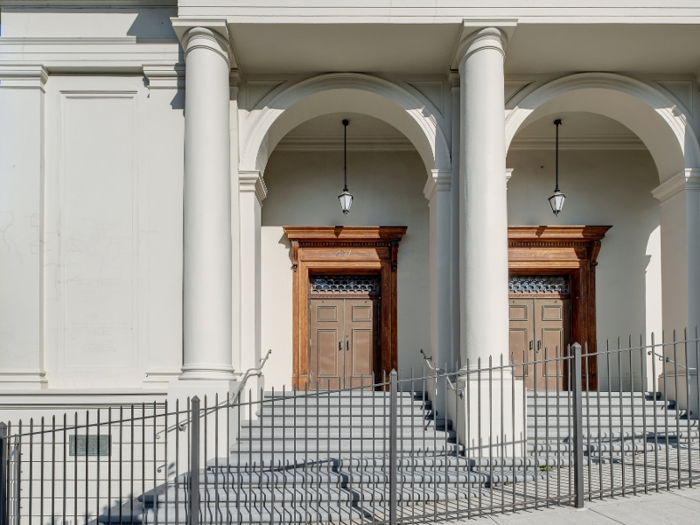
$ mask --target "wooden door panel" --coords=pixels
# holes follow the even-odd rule
[[[374,369],[374,356],[376,344],[376,314],[377,302],[373,299],[345,299],[345,332],[346,336],[345,363],[345,387],[358,386],[372,384],[372,373]]]
[[[535,300],[535,332],[540,348],[537,360],[554,359],[566,355],[566,350],[568,343],[568,326],[569,322],[568,305],[568,300],[556,298],[539,298]],[[537,389],[542,390],[546,389],[553,390],[564,388],[562,361],[548,361],[538,367]]]
[[[344,326],[344,317],[343,313],[344,303],[342,299],[312,299],[309,304],[310,308],[309,371],[309,389],[315,389],[318,385],[318,389],[337,389],[341,384],[343,372],[343,356],[342,345],[344,338],[343,332]]]
[[[533,332],[534,326],[533,311],[534,299],[509,299],[509,351],[515,364],[526,362],[530,362],[534,360],[533,344]],[[531,366],[515,366],[514,374],[517,379],[526,379],[526,387],[532,388],[532,379]]]
[[[337,330],[317,330],[317,343],[316,347],[318,368],[316,376],[320,379],[323,378],[337,378],[339,369],[338,355],[342,353],[338,350],[339,345],[338,343],[341,339]]]

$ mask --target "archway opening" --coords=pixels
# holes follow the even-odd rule
[[[421,366],[419,348],[430,346],[429,261],[429,208],[424,193],[426,170],[424,159],[407,136],[385,120],[355,112],[333,112],[316,116],[298,125],[277,141],[265,170],[267,197],[262,206],[261,229],[261,296],[262,348],[277,348],[278,361],[271,364],[266,376],[276,387],[291,386],[296,333],[295,320],[295,274],[292,250],[285,228],[303,226],[347,228],[387,226],[408,227],[400,242],[395,271],[397,301],[395,313],[390,312],[380,306],[388,303],[390,297],[369,297],[380,316],[394,315],[390,326],[396,326],[397,360],[401,368]],[[317,277],[322,275],[321,266],[327,265],[332,275],[372,274],[384,280],[392,278],[391,267],[388,274],[379,267],[383,264],[380,260],[375,272],[365,263],[374,257],[369,246],[363,247],[337,247],[329,262],[315,261],[312,270]],[[346,117],[350,122],[348,129],[348,185],[355,198],[349,215],[342,213],[337,197],[343,187],[343,121]],[[301,286],[312,286],[310,280]]]

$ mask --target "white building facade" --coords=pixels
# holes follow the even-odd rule
[[[273,2],[129,0],[107,4],[94,0],[3,0],[0,45],[0,420],[83,407],[159,400],[197,393],[225,393],[271,349],[273,354],[253,389],[311,387],[318,378],[337,388],[345,378],[423,367],[421,349],[450,370],[547,345],[544,328],[521,328],[518,309],[539,308],[537,294],[518,296],[515,289],[530,277],[565,281],[565,290],[545,304],[559,309],[549,350],[632,335],[646,340],[700,325],[700,110],[700,9],[691,2],[525,2],[493,2],[486,8],[467,2]],[[340,335],[340,354],[328,354],[320,342],[321,301],[329,301],[343,330],[360,321],[360,305],[315,293],[315,280],[365,276],[376,294],[363,295],[373,325],[364,343]],[[560,119],[559,184],[568,200],[557,217],[548,204],[555,178],[555,119]],[[344,216],[336,199],[343,186],[343,119],[348,119],[347,185],[354,198],[350,213]],[[624,372],[631,388],[648,389],[651,372],[644,366]],[[586,372],[590,389],[611,389],[600,364]],[[349,372],[350,340],[358,368]]]

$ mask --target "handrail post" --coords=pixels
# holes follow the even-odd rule
[[[8,446],[8,435],[7,426],[4,422],[0,422],[0,525],[7,525],[9,517],[8,512],[9,507],[8,502],[8,492],[7,467],[9,447]]]
[[[582,379],[581,346],[578,342],[571,346],[573,350],[573,381],[571,382],[573,386],[573,429],[574,467],[574,476],[575,508],[583,508],[584,504],[584,475],[583,452],[583,432],[582,401]]]
[[[190,490],[189,521],[188,525],[199,525],[200,496],[199,483],[200,424],[200,399],[196,396],[191,399],[190,425],[191,441],[191,450],[189,480]]]
[[[390,419],[389,423],[390,431],[389,441],[390,439],[389,464],[390,469],[389,490],[390,518],[390,525],[397,525],[397,483],[398,471],[397,466],[398,416],[397,395],[398,379],[396,370],[392,370],[390,374]]]

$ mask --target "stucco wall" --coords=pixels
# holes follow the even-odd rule
[[[349,188],[355,197],[351,212],[347,217],[342,214],[337,198],[342,188],[342,151],[320,152],[299,152],[277,151],[271,156],[265,175],[269,197],[262,203],[262,352],[273,349],[273,357],[266,366],[266,388],[281,388],[285,383],[289,388],[292,372],[292,274],[288,242],[281,227],[288,225],[397,225],[409,227],[399,248],[398,283],[398,366],[405,371],[412,366],[421,368],[419,349],[429,349],[429,207],[423,193],[426,175],[423,163],[417,152],[388,152],[352,151],[348,153]]]
[[[514,169],[508,188],[509,225],[612,225],[602,244],[596,271],[597,317],[597,336],[604,349],[605,340],[610,338],[611,346],[616,345],[618,335],[625,346],[629,335],[638,343],[640,334],[660,333],[662,324],[661,297],[660,218],[658,203],[650,193],[658,184],[657,170],[649,153],[645,151],[560,151],[560,188],[568,196],[563,211],[557,218],[552,213],[547,200],[552,193],[554,185],[554,151],[535,150],[531,151],[511,151],[507,160],[507,166]]]

